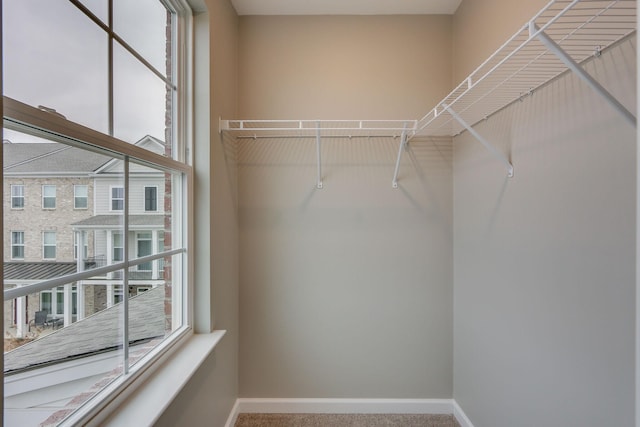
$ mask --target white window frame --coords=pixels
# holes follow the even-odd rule
[[[192,332],[193,318],[193,282],[191,278],[193,271],[193,176],[191,151],[193,132],[190,128],[193,124],[193,70],[193,17],[186,0],[161,0],[180,16],[174,15],[174,39],[171,44],[176,50],[185,49],[174,54],[173,62],[175,81],[178,91],[173,103],[174,143],[181,142],[180,148],[174,146],[172,151],[176,160],[171,159],[123,142],[112,137],[72,123],[61,117],[47,113],[5,97],[3,103],[5,127],[19,131],[50,138],[66,144],[84,146],[81,141],[89,142],[95,149],[121,155],[127,165],[128,159],[137,159],[178,174],[179,178],[174,184],[175,192],[171,195],[184,202],[173,206],[172,249],[157,255],[158,259],[168,256],[181,255],[180,262],[172,265],[172,272],[181,282],[182,293],[174,303],[180,310],[181,327],[134,365],[129,372],[117,378],[101,391],[87,404],[82,406],[63,421],[65,425],[98,424],[109,416],[111,410],[120,405],[121,397],[129,395],[159,363],[150,364],[159,360],[168,352],[178,350],[180,346],[174,343],[189,336]],[[5,298],[16,298],[16,293],[32,292],[36,289],[49,289],[67,281],[83,280],[98,272],[97,269],[6,291]],[[120,266],[127,268],[129,263],[125,260]],[[115,266],[106,266],[104,271]],[[125,203],[125,219],[127,209]]]
[[[56,209],[57,205],[57,186],[54,184],[43,184],[42,187],[42,209],[48,210],[52,210]],[[53,205],[54,206],[50,207],[45,206],[45,200],[47,199],[53,199]],[[46,189],[49,189],[52,188],[54,193],[53,196],[49,196],[44,193],[46,193]]]
[[[89,186],[86,184],[74,184],[74,209],[79,210],[87,210],[89,207],[89,202],[88,204],[89,196],[88,198],[89,190]],[[82,207],[78,207],[77,202],[79,198],[84,198],[86,201],[86,206]],[[80,188],[85,188],[86,190],[86,195],[84,196],[77,196],[77,190]]]
[[[158,195],[159,191],[159,189],[157,185],[145,185],[143,189],[143,208],[145,213],[151,213],[158,212],[159,199]],[[155,189],[155,209],[151,210],[147,210],[147,199],[146,195],[147,189]]]
[[[15,230],[17,231],[11,231],[11,255],[10,255],[12,260],[24,260],[25,258],[25,231]],[[22,257],[14,257],[14,248],[16,248],[17,247],[22,247]],[[23,235],[22,236],[22,243],[18,244],[14,244],[14,235],[18,235],[19,234]]]
[[[13,184],[9,187],[11,187],[11,209],[18,210],[23,210],[25,205],[25,188],[24,184]],[[21,199],[22,201],[22,206],[16,207],[14,204],[14,200],[18,200],[16,199]],[[21,189],[21,195],[15,195],[14,193],[14,189]]]
[[[42,233],[42,260],[53,260],[57,259],[57,235],[56,231],[52,230],[44,230]],[[46,249],[52,247],[53,247],[54,255],[53,257],[45,257]],[[46,242],[46,235],[53,235],[53,240],[54,240],[53,244]]]
[[[182,202],[174,204],[172,237],[173,249],[157,255],[158,259],[168,256],[181,255],[181,261],[173,265],[172,272],[181,282],[182,293],[172,302],[181,308],[180,320],[182,327],[171,334],[171,339],[165,340],[124,373],[63,421],[63,425],[97,425],[108,417],[112,410],[119,406],[122,397],[130,394],[159,364],[149,365],[163,358],[166,353],[179,350],[180,345],[174,345],[192,334],[193,314],[193,240],[193,185],[192,154],[193,120],[193,17],[186,0],[161,0],[180,16],[174,15],[174,38],[172,45],[184,51],[174,53],[172,60],[174,68],[175,84],[178,88],[177,96],[174,100],[172,113],[174,126],[172,142],[183,144],[179,147],[173,146],[174,160],[126,143],[109,136],[72,123],[61,117],[44,112],[7,97],[3,98],[3,112],[6,128],[49,138],[65,144],[85,147],[82,141],[88,142],[96,149],[122,155],[126,166],[128,158],[141,160],[178,174],[179,180],[174,183],[174,197]],[[44,290],[99,273],[97,269],[5,291],[5,300],[18,297],[20,293]],[[117,265],[128,269],[128,264],[137,265],[126,261]],[[117,266],[105,266],[100,272],[110,269]],[[82,4],[74,2],[80,9]],[[125,203],[125,217],[127,208]]]
[[[125,196],[124,186],[117,185],[113,185],[109,187],[109,210],[112,212],[124,212],[125,201],[126,195]],[[122,209],[114,209],[114,201],[121,201],[122,205]],[[113,190],[122,190],[122,197],[114,197]]]

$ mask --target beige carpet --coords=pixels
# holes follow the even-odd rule
[[[461,427],[452,415],[394,414],[248,414],[244,413],[239,415],[234,427]]]

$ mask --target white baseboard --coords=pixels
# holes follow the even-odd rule
[[[235,403],[228,418],[226,424],[225,422],[225,427],[233,427],[235,424],[240,411],[239,412],[240,399],[236,399]]]
[[[322,399],[288,398],[238,398],[229,416],[225,427],[233,427],[240,413],[321,413],[344,414],[352,413],[367,414],[453,414],[462,427],[474,427],[469,419],[455,400],[451,399],[334,399],[328,398]]]
[[[456,419],[461,426],[462,427],[474,427],[470,420],[459,405],[456,400],[452,400],[453,404],[453,414]]]

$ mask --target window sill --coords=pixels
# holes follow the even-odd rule
[[[225,334],[225,330],[220,330],[207,334],[192,334],[173,355],[153,372],[152,376],[129,395],[124,403],[115,409],[110,417],[100,425],[109,426],[138,425],[152,425],[170,404],[196,371],[217,345]],[[141,412],[140,408],[145,408]]]

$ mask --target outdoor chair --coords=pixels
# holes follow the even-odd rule
[[[34,324],[34,326],[44,328],[48,326],[54,327],[58,327],[60,323],[60,319],[52,318],[54,319],[48,319],[48,315],[47,311],[41,310],[43,311],[35,311],[35,318],[29,322],[29,332],[32,324]]]

